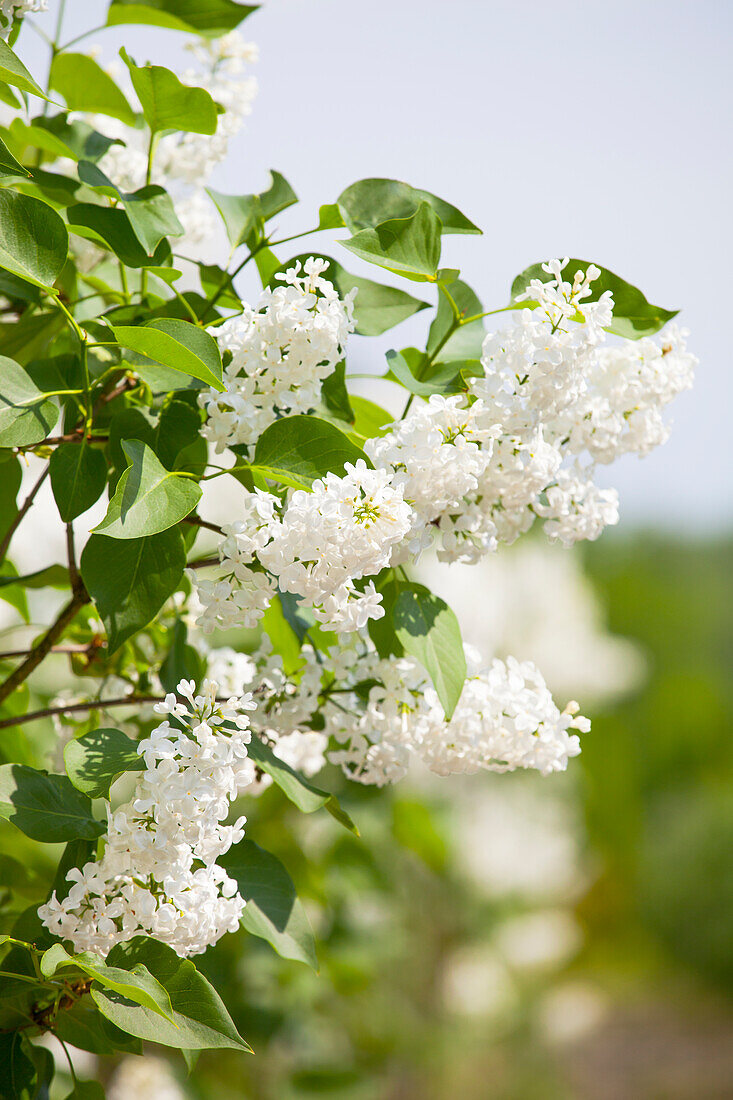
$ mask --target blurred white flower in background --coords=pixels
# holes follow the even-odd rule
[[[448,567],[433,557],[424,557],[418,567],[419,578],[449,604],[459,619],[464,641],[478,648],[484,661],[513,654],[522,660],[530,660],[540,668],[552,692],[563,697],[583,698],[587,713],[588,701],[605,702],[636,688],[644,677],[644,658],[636,643],[610,634],[603,623],[603,610],[590,582],[582,573],[582,564],[577,554],[569,554],[561,547],[537,540],[501,551],[472,566],[453,562]]]
[[[177,1081],[167,1060],[147,1054],[141,1057],[125,1057],[115,1071],[106,1093],[108,1100],[185,1100],[186,1094]]]

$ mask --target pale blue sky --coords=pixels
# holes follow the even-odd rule
[[[671,442],[646,459],[617,462],[605,478],[621,491],[622,521],[658,521],[690,531],[696,522],[715,527],[733,520],[728,453],[733,392],[731,354],[725,342],[733,290],[731,275],[731,58],[733,6],[725,0],[616,0],[612,5],[576,0],[516,3],[469,0],[268,0],[242,27],[260,47],[259,94],[252,114],[213,181],[220,190],[242,193],[262,188],[267,168],[276,167],[288,177],[304,203],[280,218],[284,233],[311,226],[318,204],[334,200],[344,186],[369,174],[401,178],[452,201],[485,230],[485,236],[445,238],[444,263],[460,267],[489,308],[504,303],[513,275],[533,261],[567,253],[603,264],[642,288],[652,302],[679,308],[701,362],[696,389],[676,401]],[[135,58],[174,66],[183,35],[140,27],[108,29],[96,39],[107,62],[123,42]],[[418,341],[425,323],[415,321],[380,341],[354,341],[360,369],[380,370],[384,348]],[[69,0],[66,37],[103,21],[106,4],[100,0]],[[37,73],[45,63],[45,46],[26,29],[18,48]],[[313,244],[357,270],[360,265],[324,236]],[[49,29],[57,0],[42,22]]]

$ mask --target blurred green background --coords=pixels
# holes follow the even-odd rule
[[[327,815],[292,816],[275,788],[247,806],[249,835],[283,859],[309,909],[319,945],[320,974],[276,956],[264,942],[239,932],[200,959],[256,1053],[252,1059],[220,1051],[203,1054],[190,1078],[178,1054],[169,1063],[163,1050],[104,1069],[79,1061],[82,1075],[105,1074],[110,1100],[255,1098],[259,1100],[449,1100],[555,1100],[684,1100],[733,1097],[733,745],[731,737],[731,538],[684,542],[658,533],[608,536],[579,554],[594,591],[597,635],[624,637],[630,674],[592,702],[577,693],[594,724],[568,774],[544,779],[536,775],[418,776],[383,792],[346,783],[334,768],[323,774],[361,827],[361,841],[341,830]],[[547,625],[562,656],[575,625],[565,596]],[[591,675],[602,686],[608,653],[583,644]]]

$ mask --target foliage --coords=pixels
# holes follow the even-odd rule
[[[15,831],[18,858],[4,859],[0,1014],[5,1095],[44,1096],[54,1065],[35,1040],[46,1032],[99,1055],[140,1050],[140,1039],[189,1052],[248,1052],[248,1013],[230,1008],[219,994],[234,946],[208,952],[201,968],[152,936],[119,937],[107,955],[79,949],[38,921],[39,905],[64,903],[94,864],[98,838],[110,835],[97,799],[119,804],[113,785],[137,782],[154,740],[148,703],[165,704],[175,726],[189,680],[201,681],[209,653],[187,637],[192,579],[219,560],[195,545],[208,530],[235,541],[238,536],[199,515],[210,479],[226,478],[234,500],[255,509],[309,509],[322,493],[327,517],[339,509],[349,477],[359,484],[350,505],[369,531],[376,500],[390,499],[383,544],[408,538],[410,505],[395,481],[379,485],[378,444],[392,418],[381,408],[348,392],[348,364],[340,354],[315,354],[315,396],[299,376],[285,388],[262,431],[230,445],[224,467],[211,452],[237,349],[227,345],[228,322],[249,313],[238,297],[235,278],[253,260],[268,293],[294,268],[271,220],[298,201],[294,190],[278,171],[264,190],[234,197],[210,191],[232,247],[228,267],[199,264],[177,254],[185,220],[178,195],[153,179],[157,156],[218,133],[224,108],[207,88],[186,85],[165,66],[138,63],[121,51],[140,110],[96,60],[55,46],[45,94],[9,44],[0,40],[0,78],[25,97],[20,115],[0,132],[0,289],[5,317],[0,330],[0,444],[1,560],[47,475],[66,539],[67,562],[18,576],[19,562],[5,562],[0,596],[28,619],[28,593],[56,591],[51,620],[26,654],[1,654],[0,726],[5,732],[0,769],[0,815]],[[455,269],[440,268],[444,235],[481,231],[446,200],[398,181],[366,178],[319,208],[317,230],[330,231],[351,256],[405,280],[408,290],[346,271],[338,262],[303,252],[286,286],[308,278],[310,309],[338,305],[336,321],[364,336],[377,336],[423,310],[432,311],[426,346],[389,353],[385,376],[404,389],[406,416],[414,399],[457,395],[469,416],[478,406],[469,379],[482,376],[483,318],[489,314]],[[370,624],[369,661],[409,667],[417,685],[437,697],[425,717],[444,730],[456,712],[469,672],[457,618],[445,603],[411,578],[375,538],[363,540],[377,563],[349,579],[348,603],[381,605]],[[262,542],[262,560],[244,573],[268,598],[233,640],[244,653],[257,650],[263,627],[275,654],[267,674],[312,697],[308,733],[319,736],[341,693],[365,703],[380,682],[357,654],[347,688],[330,669],[341,645],[324,599],[307,601]],[[300,880],[317,874],[302,865],[293,836],[309,825],[288,822],[278,840],[290,858],[282,861],[231,825],[231,843],[220,862],[245,905],[242,928],[287,959],[317,966],[314,935],[285,865],[299,866]],[[283,758],[275,735],[253,719],[246,753],[253,785],[273,783],[291,807],[345,828],[345,840],[328,840],[358,875],[375,867],[349,811],[370,805],[364,793],[339,798],[309,781],[312,772]],[[148,24],[212,40],[238,26],[255,8],[227,0],[111,2],[107,25]],[[614,274],[602,270],[598,289],[615,294],[614,332],[630,338],[657,332],[672,316]],[[28,677],[61,645],[83,699],[34,710]],[[431,822],[405,802],[393,829],[430,866],[443,858]],[[26,729],[49,714],[77,727],[51,772]],[[144,135],[145,182],[133,188],[112,172],[120,122],[129,141]],[[43,463],[37,482],[25,502],[18,499],[21,457]],[[80,547],[74,522],[102,499],[106,510]],[[558,711],[549,700],[549,712],[571,754],[575,711]],[[546,282],[544,269],[530,268],[515,280],[507,311],[534,278]],[[195,270],[201,290],[179,290],[180,265]],[[124,729],[97,723],[108,711],[131,716]],[[213,727],[231,733],[232,714],[214,710]],[[239,545],[233,575],[254,561]],[[252,391],[251,411],[266,406],[262,392]],[[358,981],[345,961],[338,982]],[[492,749],[491,762],[503,769],[508,758]],[[94,113],[94,126],[75,117],[80,109]],[[502,672],[508,685],[521,674],[512,667]],[[332,294],[316,281],[327,270]],[[202,857],[192,875],[211,869]],[[313,560],[296,562],[310,576]],[[74,1095],[94,1095],[83,1083]]]

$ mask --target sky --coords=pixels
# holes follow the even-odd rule
[[[637,286],[656,304],[682,310],[678,320],[691,331],[689,346],[701,359],[696,387],[674,402],[672,438],[643,461],[629,456],[603,472],[602,481],[620,490],[622,522],[664,525],[684,533],[731,526],[733,515],[728,438],[733,389],[725,319],[733,299],[730,208],[733,178],[731,143],[733,6],[726,0],[617,0],[612,4],[574,0],[507,2],[465,0],[268,0],[241,28],[260,47],[258,99],[211,183],[221,191],[242,194],[263,189],[271,166],[284,173],[302,200],[277,221],[283,236],[315,225],[319,204],[334,201],[345,185],[370,175],[402,179],[451,201],[484,230],[484,235],[444,237],[443,265],[460,268],[488,309],[505,304],[513,276],[537,260],[566,254],[602,264]],[[143,27],[108,29],[87,41],[101,46],[103,64],[124,44],[135,59],[176,67],[185,35]],[[426,323],[418,317],[379,340],[354,339],[352,369],[382,372],[386,348],[420,342]],[[107,5],[101,0],[75,0],[67,4],[64,40],[103,22]],[[329,235],[313,236],[313,248],[333,255],[353,271],[382,279],[382,273],[348,255]],[[17,48],[34,74],[44,73],[48,48],[27,28]],[[58,0],[49,0],[49,13],[36,18],[51,31]]]

